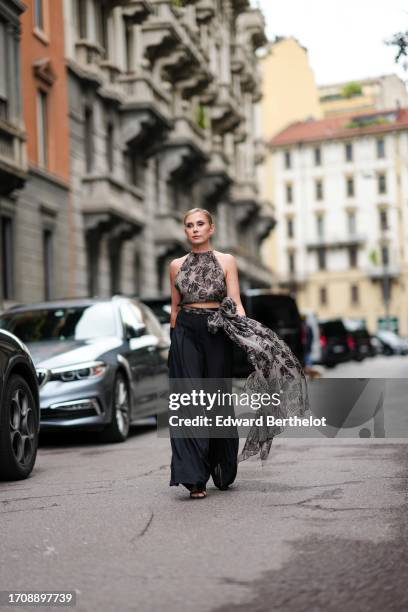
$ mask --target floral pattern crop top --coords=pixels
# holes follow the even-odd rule
[[[221,302],[227,295],[227,288],[223,269],[213,251],[210,250],[202,252],[190,252],[185,259],[174,280],[174,284],[182,296],[179,306],[197,302]]]

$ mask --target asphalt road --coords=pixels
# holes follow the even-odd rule
[[[42,439],[34,472],[27,481],[0,484],[1,565],[0,590],[76,590],[78,611],[190,612],[271,611],[321,611],[380,612],[408,609],[408,565],[407,488],[408,446],[405,439],[345,438],[275,439],[269,461],[263,466],[255,459],[240,464],[237,480],[229,491],[221,492],[210,485],[207,499],[190,501],[184,488],[168,487],[170,453],[168,439],[158,438],[154,427],[135,430],[125,444],[101,445],[90,436],[78,435]],[[408,357],[384,362],[380,368],[398,367],[406,376]]]

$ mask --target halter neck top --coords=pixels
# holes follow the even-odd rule
[[[227,290],[224,272],[220,263],[212,250],[199,252],[191,251],[184,260],[174,279],[174,284],[180,293],[182,298],[179,304],[180,306],[191,303],[200,302],[221,302],[227,294]]]

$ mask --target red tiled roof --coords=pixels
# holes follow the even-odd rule
[[[276,147],[305,142],[312,142],[336,139],[343,139],[365,134],[379,133],[408,128],[408,107],[399,109],[370,112],[365,112],[355,113],[318,120],[312,120],[293,123],[276,135],[270,142],[271,147]],[[360,125],[356,127],[346,127],[354,120],[361,122],[363,118],[367,119],[372,118],[391,115],[394,114],[395,118],[387,122],[368,125]]]

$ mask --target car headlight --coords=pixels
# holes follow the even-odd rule
[[[101,361],[94,361],[92,362],[80,363],[52,369],[51,372],[51,380],[59,380],[65,382],[69,382],[93,378],[100,378],[106,373],[108,365]]]

